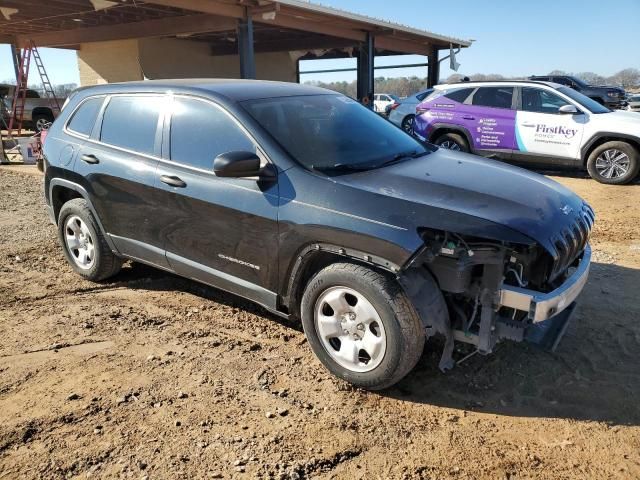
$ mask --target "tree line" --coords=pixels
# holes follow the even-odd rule
[[[636,68],[626,68],[608,77],[591,72],[568,73],[560,70],[554,70],[546,75],[571,75],[579,78],[591,85],[604,85],[621,86],[628,90],[634,90],[640,88],[640,70]],[[396,95],[400,97],[405,97],[427,88],[427,77],[410,76],[393,78],[379,77],[374,78],[375,91]],[[305,83],[325,88],[356,98],[356,80],[349,82],[345,81],[333,82],[310,81]],[[508,80],[526,80],[526,76],[509,77],[498,74],[478,74],[466,75],[473,81]],[[465,76],[457,73],[443,79],[439,83],[456,83],[461,81]]]

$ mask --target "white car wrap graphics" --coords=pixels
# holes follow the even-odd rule
[[[584,132],[584,115],[567,115],[538,113],[518,111],[515,118],[516,144],[515,148],[522,152],[530,152],[545,155],[558,155],[563,157],[578,158],[580,154],[580,149]]]

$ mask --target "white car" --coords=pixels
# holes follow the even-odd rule
[[[626,108],[628,111],[639,112],[640,112],[640,94],[634,94],[636,95],[631,95],[628,99],[628,104]]]
[[[400,101],[398,97],[391,94],[380,93],[378,94],[374,94],[373,106],[376,113],[384,114],[386,107]]]
[[[623,184],[633,181],[640,170],[640,114],[627,111],[613,111],[569,87],[549,82],[531,81],[502,81],[498,82],[469,82],[436,86],[434,92],[418,105],[414,126],[415,135],[445,148],[470,152],[530,167],[567,167],[587,169],[591,177],[602,183]]]
[[[400,101],[395,108],[393,106],[389,115],[389,121],[400,127],[408,133],[413,135],[413,123],[415,116],[416,107],[421,102],[434,90],[432,89],[427,89],[410,96]]]

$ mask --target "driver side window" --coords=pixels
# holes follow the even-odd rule
[[[528,87],[522,87],[522,104],[521,109],[522,111],[539,113],[558,114],[559,108],[565,105],[570,105],[570,103],[553,93],[543,89]]]

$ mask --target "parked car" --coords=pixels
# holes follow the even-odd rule
[[[640,94],[635,94],[637,95],[633,95],[629,96],[627,101],[628,103],[627,110],[636,112],[640,112]]]
[[[551,82],[567,86],[575,90],[605,106],[611,109],[621,109],[626,106],[625,97],[625,90],[619,87],[609,86],[597,86],[589,85],[577,77],[565,75],[549,75],[545,76],[530,76],[529,80]]]
[[[58,111],[51,108],[50,100],[46,98],[42,98],[38,92],[34,90],[28,89],[26,93],[23,120],[23,125],[39,132],[48,127],[58,115]],[[6,108],[2,109],[4,119],[7,124],[9,124],[11,114],[13,106],[13,102],[16,86],[8,84],[0,84],[0,99]],[[61,98],[58,101],[61,107],[65,100]]]
[[[374,111],[380,114],[384,114],[387,106],[391,105],[395,102],[399,102],[399,98],[394,95],[381,93],[379,94],[374,94],[374,99],[373,103]]]
[[[576,299],[587,279],[590,260],[589,236],[594,220],[593,210],[578,196],[550,179],[514,167],[420,142],[348,97],[316,87],[274,82],[206,79],[152,81],[96,86],[76,92],[49,131],[44,147],[46,205],[69,264],[81,277],[98,282],[116,274],[127,258],[246,297],[279,316],[301,320],[310,348],[332,373],[360,387],[376,390],[390,386],[406,375],[420,358],[426,338],[440,332],[446,340],[440,367],[452,368],[454,341],[470,343],[487,355],[500,340],[528,341],[554,347],[563,333]]]
[[[400,101],[397,105],[392,107],[388,116],[389,120],[394,124],[400,127],[409,134],[413,134],[413,123],[415,116],[415,112],[417,105],[425,99],[434,89],[427,89],[410,96]]]
[[[415,131],[420,137],[443,147],[477,154],[531,167],[563,167],[587,169],[590,175],[599,182],[611,184],[624,184],[634,180],[640,169],[640,116],[627,111],[612,111],[571,88],[553,83],[529,81],[504,81],[500,82],[472,82],[460,84],[441,85],[417,107],[417,115],[414,125]]]

